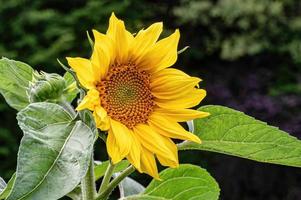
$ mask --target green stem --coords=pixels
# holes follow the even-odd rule
[[[81,187],[83,200],[91,200],[95,198],[96,196],[96,188],[95,184],[94,169],[94,164],[93,153],[90,160],[90,162],[89,167],[87,172],[85,176],[82,180],[81,183]]]
[[[109,163],[109,164],[107,168],[103,179],[101,185],[99,189],[99,193],[100,193],[107,189],[109,183],[114,171],[115,165],[112,164],[110,160]]]
[[[132,165],[126,169],[117,177],[107,186],[107,188],[96,197],[96,200],[107,200],[109,195],[110,195],[112,191],[116,188],[119,183],[128,176],[135,171],[135,169]]]

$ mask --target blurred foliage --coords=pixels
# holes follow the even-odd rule
[[[174,13],[177,18],[177,23],[182,25],[185,24],[186,29],[191,29],[198,32],[201,39],[194,45],[199,45],[204,57],[215,53],[219,53],[221,58],[229,60],[234,60],[244,56],[250,56],[257,55],[261,53],[273,53],[281,55],[289,55],[295,63],[301,63],[301,2],[293,0],[217,0],[213,1],[209,0],[182,0],[180,5],[174,8]]]
[[[54,71],[54,67],[58,67],[56,58],[68,55],[74,55],[88,56],[90,52],[90,48],[86,38],[86,31],[95,28],[101,31],[105,31],[107,26],[109,16],[113,10],[125,19],[130,29],[134,27],[142,27],[143,23],[139,19],[148,15],[148,12],[140,12],[140,9],[146,8],[147,4],[134,3],[136,1],[124,0],[123,1],[117,0],[92,0],[88,1],[80,0],[71,0],[67,1],[53,0],[44,1],[34,0],[9,0],[11,1],[0,0],[0,19],[1,23],[0,28],[0,56],[3,56],[25,61],[31,65],[36,67],[38,66],[42,69]]]

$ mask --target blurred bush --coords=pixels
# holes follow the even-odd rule
[[[177,18],[177,24],[185,25],[185,29],[192,29],[191,34],[198,32],[199,36],[193,44],[198,45],[202,55],[206,56],[218,53],[222,59],[233,60],[246,56],[252,56],[264,53],[270,53],[290,56],[294,63],[301,63],[301,2],[294,0],[243,0],[218,0],[214,1],[210,0],[182,0],[179,6],[174,7],[174,13]]]
[[[64,1],[56,0],[48,0],[44,1],[36,0],[11,0],[9,1],[1,0],[0,9],[0,19],[1,23],[0,28],[0,55],[25,61],[33,66],[53,71],[58,65],[55,59],[70,55],[77,55],[87,57],[90,53],[90,49],[86,35],[86,31],[90,31],[95,28],[101,31],[105,31],[108,23],[108,19],[112,11],[116,12],[119,17],[123,17],[126,21],[130,29],[141,27],[145,24],[141,20],[142,17],[148,16],[147,4],[137,3],[140,1],[128,0],[91,0],[87,1],[83,0],[68,0]],[[141,10],[147,10],[142,13]]]

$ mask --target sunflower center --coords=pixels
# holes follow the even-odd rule
[[[149,75],[144,71],[140,71],[133,65],[130,64],[126,65],[112,66],[109,71],[105,80],[102,80],[97,86],[100,93],[101,104],[105,109],[110,117],[116,120],[121,122],[129,128],[133,128],[136,124],[141,123],[146,123],[150,114],[153,110],[154,105],[153,96],[150,90]]]

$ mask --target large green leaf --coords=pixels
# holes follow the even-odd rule
[[[0,192],[0,200],[3,199],[4,199],[8,196],[11,191],[14,184],[15,178],[15,172],[12,177],[10,179],[5,188],[1,191]]]
[[[139,195],[132,196],[121,198],[127,200],[189,200],[217,200],[219,195],[220,190],[218,185],[214,179],[206,170],[194,165],[186,164],[182,164],[179,168],[173,169],[167,169],[160,173],[160,178],[163,180],[153,180],[143,193]]]
[[[199,109],[211,114],[209,117],[195,120],[195,134],[199,136],[203,142],[202,144],[197,144],[190,142],[185,142],[179,145],[179,149],[196,149],[217,152],[263,162],[299,167],[301,167],[301,141],[283,131],[282,131],[275,127],[267,125],[266,123],[255,119],[240,112],[226,107],[218,106],[206,106]]]
[[[2,94],[9,105],[17,110],[20,110],[25,107],[29,104],[29,100],[26,92],[28,88],[29,84],[29,81],[33,80],[32,79],[33,69],[28,65],[24,63],[18,61],[10,60],[6,58],[2,58],[0,61],[0,93]]]
[[[31,104],[20,112],[17,117],[20,127],[24,132],[24,136],[21,141],[18,156],[18,161],[15,184],[7,200],[23,200],[42,199],[53,200],[58,199],[73,190],[80,182],[87,170],[93,147],[93,142],[94,136],[91,130],[81,121],[73,121],[71,116],[59,105],[50,103],[43,102]]]

